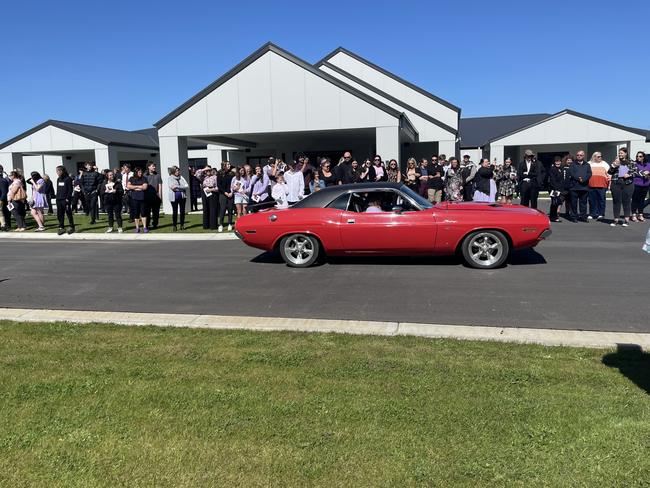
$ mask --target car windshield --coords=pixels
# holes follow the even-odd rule
[[[421,207],[424,209],[428,209],[433,207],[433,204],[426,199],[419,195],[409,188],[407,186],[403,185],[400,189],[401,193],[402,192],[413,200]]]

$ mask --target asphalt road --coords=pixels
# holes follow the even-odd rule
[[[514,253],[505,269],[481,271],[468,268],[455,258],[338,258],[313,269],[290,269],[277,257],[249,248],[238,241],[202,242],[105,242],[1,241],[0,298],[1,307],[215,314],[421,322],[430,323],[650,332],[649,270],[650,256],[641,250],[648,224],[634,224],[625,230],[594,222],[588,224],[554,223],[552,237],[534,250]]]

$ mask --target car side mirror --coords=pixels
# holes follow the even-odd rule
[[[392,212],[398,214],[402,213],[403,209],[401,206],[396,206],[392,208]]]

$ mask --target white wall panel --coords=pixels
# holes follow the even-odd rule
[[[57,151],[90,150],[107,147],[104,145],[53,126],[48,126],[19,140],[3,149],[3,151],[10,152],[34,152],[39,153]]]
[[[278,69],[271,73],[270,61],[273,54],[267,53],[236,76],[239,91],[240,131],[244,133],[251,133],[273,131],[273,111],[271,91],[271,76],[279,77],[279,82],[287,82],[292,72]],[[300,103],[299,100],[293,103]]]
[[[230,79],[209,95],[206,99],[208,123],[207,134],[224,134],[241,133],[240,127],[239,100],[238,88],[236,79]]]
[[[270,79],[272,114],[272,126],[275,131],[306,130],[306,105],[304,101],[306,96],[305,83],[306,72],[301,67],[278,56],[270,56],[271,75]]]
[[[343,81],[358,90],[391,107],[401,112],[405,112],[418,132],[420,142],[428,142],[443,140],[456,139],[454,134],[425,119],[413,112],[404,108],[404,107],[385,98],[331,69],[326,66],[322,66],[320,70],[334,77]]]
[[[639,140],[642,136],[604,124],[568,114],[564,114],[519,132],[495,141],[500,145],[556,144]]]
[[[27,155],[23,157],[23,174],[25,179],[29,179],[31,172],[35,171],[39,172],[42,176],[44,172],[43,161],[42,155]]]
[[[372,128],[376,126],[397,126],[397,118],[279,55],[272,52],[268,52],[251,64],[159,130],[160,137],[173,135],[184,136],[218,134],[231,135],[243,133],[264,133],[315,130],[331,130],[349,128]]]
[[[382,73],[374,69],[344,53],[340,52],[328,60],[328,62],[348,72],[358,78],[395,97],[450,126],[456,130],[458,127],[458,113],[455,111]]]

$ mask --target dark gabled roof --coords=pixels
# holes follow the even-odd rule
[[[455,135],[459,132],[452,127],[442,122],[395,97],[360,79],[335,65],[328,62],[323,62],[318,65],[319,67],[324,66],[340,74],[355,83],[398,105],[404,109],[409,111]]]
[[[61,129],[97,142],[101,144],[158,150],[159,145],[156,129],[144,129],[136,131],[128,131],[82,124],[68,122],[56,120],[49,120],[1,144],[0,149],[16,142],[46,127],[51,126]]]
[[[648,131],[644,129],[635,128],[619,124],[603,119],[595,117],[569,109],[565,109],[561,111],[547,116],[541,120],[526,125],[503,134],[492,137],[486,143],[492,142],[522,131],[560,116],[568,114],[581,118],[612,127],[644,136],[648,137]]]
[[[524,114],[522,115],[496,116],[481,117],[461,118],[459,128],[461,148],[476,148],[483,147],[488,141],[546,119],[552,114]]]
[[[388,71],[360,56],[342,47],[338,47],[313,66],[319,67],[327,62],[332,57],[339,53],[343,53],[372,68],[400,83],[437,102],[459,113],[460,114],[461,110],[460,108],[441,98],[436,96],[416,85]]]
[[[323,72],[310,64],[270,42],[268,42],[246,58],[229,71],[181,105],[165,116],[153,125],[157,128],[162,127],[199,101],[268,52],[272,52],[278,55],[317,76],[350,93],[385,112],[399,119],[403,117],[402,113],[380,102],[374,98]]]

